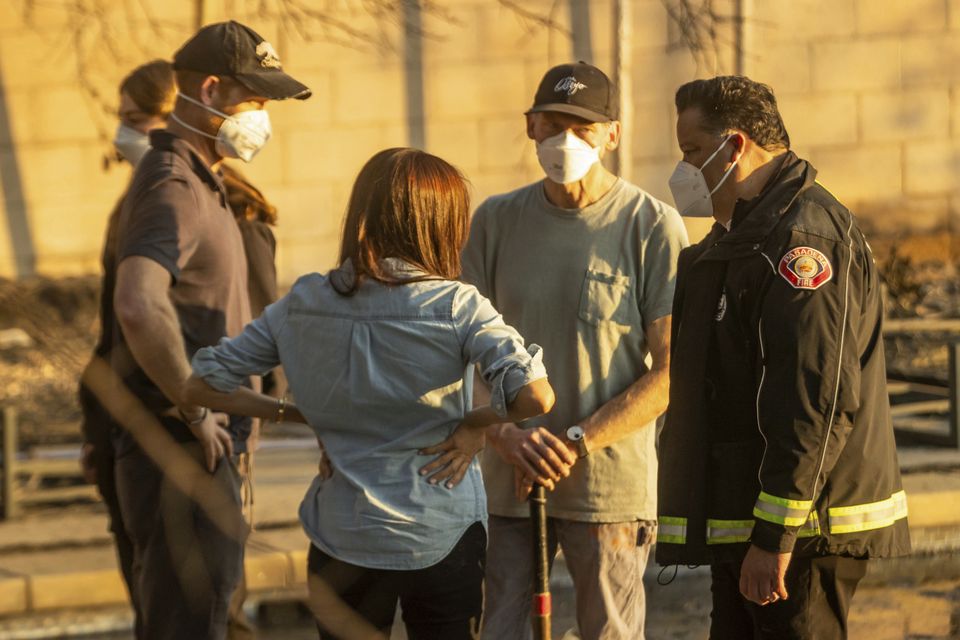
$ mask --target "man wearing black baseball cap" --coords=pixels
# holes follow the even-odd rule
[[[191,373],[189,359],[197,350],[239,333],[250,318],[245,251],[218,169],[223,157],[250,161],[269,139],[271,131],[265,105],[269,99],[308,98],[310,90],[284,72],[273,47],[250,28],[233,21],[203,27],[173,56],[179,95],[167,129],[151,131],[151,148],[138,165],[120,210],[115,243],[117,268],[114,304],[119,330],[115,331],[109,362],[126,387],[166,431],[144,439],[125,430],[115,437],[117,485],[122,519],[135,548],[134,577],[139,593],[138,615],[142,622],[141,639],[224,639],[229,602],[242,573],[245,526],[241,513],[238,474],[233,456],[245,451],[251,420],[217,413],[187,402],[181,389]],[[196,463],[175,469],[169,465],[178,458]],[[170,442],[176,451],[153,444],[160,441]],[[204,492],[204,507],[196,496]]]
[[[529,549],[532,533],[524,498],[535,481],[550,490],[547,502],[550,558],[561,546],[575,586],[578,632],[583,639],[643,639],[645,610],[642,578],[656,526],[656,488],[655,421],[667,405],[670,322],[677,255],[688,242],[683,223],[674,209],[608,171],[600,161],[617,147],[621,134],[618,89],[600,69],[583,62],[556,66],[546,73],[526,114],[526,133],[533,142],[546,178],[512,192],[488,198],[476,211],[463,257],[463,276],[491,300],[507,321],[551,355],[546,367],[558,398],[552,413],[537,421],[491,426],[483,466],[490,515],[483,639],[522,639],[530,636],[530,599],[534,570]],[[478,385],[477,403],[490,393]]]

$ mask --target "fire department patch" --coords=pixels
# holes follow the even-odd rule
[[[788,251],[781,259],[779,265],[779,273],[790,285],[797,289],[815,290],[832,279],[833,272],[831,263],[823,253],[811,247],[797,247]]]

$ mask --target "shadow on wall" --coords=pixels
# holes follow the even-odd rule
[[[3,208],[7,222],[13,266],[17,277],[21,278],[35,274],[36,266],[36,252],[28,217],[26,200],[24,196],[22,177],[12,133],[2,68],[0,68],[0,188],[3,198]]]

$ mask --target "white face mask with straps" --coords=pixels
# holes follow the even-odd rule
[[[170,117],[187,129],[216,141],[215,147],[218,154],[227,158],[237,158],[249,163],[270,138],[272,131],[269,116],[265,110],[251,110],[229,115],[206,105],[195,99],[178,92],[178,96],[224,119],[216,135],[212,135],[187,124],[174,113]]]
[[[135,167],[150,148],[149,138],[147,134],[121,123],[119,124],[114,137],[113,143],[115,148],[121,156],[133,166]]]
[[[547,177],[554,182],[561,184],[576,182],[582,179],[599,160],[599,148],[595,148],[568,129],[536,144],[537,157]]]
[[[699,168],[685,161],[680,160],[669,180],[669,186],[675,201],[678,211],[682,216],[707,218],[713,216],[713,211],[712,195],[720,188],[736,166],[739,161],[739,155],[733,162],[713,189],[709,189],[702,172],[703,168],[707,166],[736,134],[730,134]]]

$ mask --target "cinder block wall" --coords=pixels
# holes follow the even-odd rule
[[[143,3],[78,0],[96,12],[81,15],[59,3],[12,0],[0,4],[0,276],[13,277],[33,272],[60,275],[95,272],[105,222],[130,173],[122,164],[102,169],[113,128],[116,86],[128,70],[152,57],[168,57],[192,32],[196,23],[234,17],[252,25],[275,45],[286,68],[313,88],[315,96],[306,102],[274,103],[269,107],[276,134],[255,162],[242,168],[280,209],[279,258],[281,280],[288,283],[305,271],[329,269],[335,260],[337,234],[353,178],[367,157],[387,146],[419,144],[458,165],[472,181],[475,200],[528,183],[541,175],[521,117],[546,67],[580,57],[610,70],[613,62],[613,8],[610,0],[522,0],[515,11],[497,0],[445,0],[429,3],[419,16],[370,16],[359,2],[340,2],[331,16],[352,31],[278,15],[283,0],[273,0],[267,16],[251,0],[173,0]],[[960,206],[960,0],[722,0],[714,3],[722,19],[739,6],[746,19],[739,36],[730,19],[718,21],[718,39],[702,55],[692,56],[665,7],[671,0],[632,0],[632,53],[627,67],[633,87],[633,118],[625,132],[632,142],[631,177],[653,194],[670,202],[666,181],[678,158],[674,138],[673,91],[687,79],[737,71],[735,43],[742,45],[741,70],[775,87],[796,150],[816,163],[823,183],[859,213],[878,234],[948,229]],[[403,21],[412,18],[422,26],[405,34]],[[706,225],[691,224],[692,236],[702,233]]]

